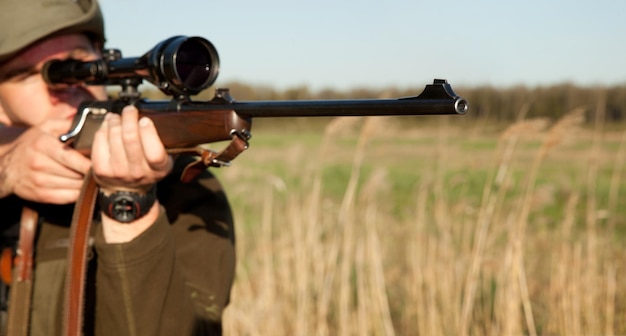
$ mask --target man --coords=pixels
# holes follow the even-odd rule
[[[184,159],[173,159],[166,151],[152,122],[146,118],[139,118],[137,109],[127,106],[121,115],[109,113],[95,136],[90,157],[84,156],[60,142],[58,136],[68,131],[77,108],[83,100],[106,99],[104,88],[78,85],[63,89],[50,88],[41,77],[41,69],[48,60],[73,58],[84,61],[98,59],[105,40],[101,11],[95,0],[1,0],[0,5],[0,164],[0,222],[4,245],[14,247],[23,207],[31,208],[39,214],[35,245],[34,275],[29,329],[30,335],[55,335],[62,331],[63,293],[69,227],[73,205],[77,201],[85,175],[91,170],[98,186],[100,207],[96,214],[87,290],[85,333],[103,335],[164,335],[221,334],[221,315],[228,301],[234,274],[234,234],[230,208],[219,182],[208,172],[189,183],[178,182]],[[120,195],[130,197],[146,205],[146,209],[132,218],[121,218],[107,210],[115,197]],[[29,304],[24,302],[8,302],[10,306]]]

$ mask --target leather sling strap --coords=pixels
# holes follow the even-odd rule
[[[9,307],[7,326],[7,335],[12,336],[24,336],[28,335],[30,322],[29,324],[31,301],[33,273],[33,251],[34,241],[38,224],[38,216],[37,212],[26,206],[23,208],[20,223],[20,230],[13,277],[11,284]]]
[[[181,181],[186,183],[191,181],[209,167],[220,167],[230,165],[230,161],[234,159],[241,153],[248,148],[249,144],[247,140],[250,138],[250,134],[245,134],[234,132],[230,142],[221,152],[215,152],[201,147],[189,148],[182,148],[168,149],[168,153],[173,154],[179,154],[197,156],[197,160],[187,165],[184,170],[181,176]]]
[[[70,239],[68,252],[65,294],[64,335],[72,335],[77,336],[82,334],[86,275],[88,244],[90,229],[95,205],[95,201],[98,189],[91,171],[86,176],[83,185],[80,196],[75,206],[70,231]]]

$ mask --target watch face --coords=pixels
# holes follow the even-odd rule
[[[120,222],[127,223],[132,221],[137,218],[137,214],[141,211],[139,206],[130,195],[124,194],[117,194],[110,204],[109,214],[111,214],[114,219]]]
[[[154,186],[145,194],[140,194],[133,192],[121,190],[113,193],[107,196],[101,190],[98,195],[98,202],[103,215],[123,223],[130,223],[146,215],[151,208],[155,204],[156,198],[156,187]]]

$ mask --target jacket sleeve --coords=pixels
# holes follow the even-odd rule
[[[228,302],[235,269],[234,231],[231,210],[222,188],[217,179],[207,172],[203,177],[191,183],[181,183],[173,176],[161,182],[158,187],[159,200],[162,206],[160,216],[153,226],[129,243],[119,244],[105,244],[101,230],[96,233],[95,244],[97,259],[95,313],[95,335],[221,335],[221,315]]]

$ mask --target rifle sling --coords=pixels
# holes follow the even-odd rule
[[[173,154],[181,154],[198,156],[197,160],[187,165],[184,169],[180,177],[181,181],[186,183],[191,181],[210,166],[217,167],[228,166],[232,160],[236,158],[241,153],[248,148],[247,138],[239,133],[234,133],[230,142],[221,152],[215,152],[198,146],[193,148],[180,148],[168,149],[168,153]]]
[[[85,177],[82,189],[78,200],[75,206],[70,231],[70,240],[68,249],[65,294],[64,335],[78,336],[82,334],[84,307],[85,285],[86,281],[87,253],[90,229],[94,210],[96,197],[98,189],[92,174],[91,170]]]
[[[25,336],[29,334],[31,298],[32,294],[33,264],[33,246],[38,224],[38,213],[34,210],[26,206],[23,206],[20,222],[20,230],[16,256],[15,261],[15,272],[13,276],[10,293],[9,308],[7,326],[7,335],[12,336]]]

